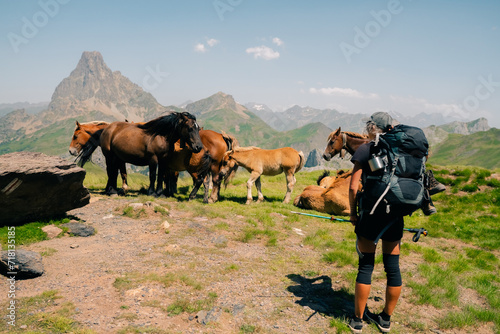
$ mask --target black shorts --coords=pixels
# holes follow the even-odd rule
[[[403,236],[404,220],[402,216],[392,216],[385,214],[378,214],[370,215],[369,212],[365,212],[357,223],[355,228],[355,232],[357,236],[365,238],[369,240],[374,241],[380,233],[388,224],[392,224],[383,234],[380,239],[385,241],[392,242],[400,240]]]

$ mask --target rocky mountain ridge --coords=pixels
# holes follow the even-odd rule
[[[307,156],[312,150],[323,151],[329,133],[339,127],[347,131],[363,132],[364,120],[370,114],[349,114],[330,109],[319,109],[308,107],[293,106],[284,112],[274,112],[263,104],[249,103],[244,106],[236,102],[232,96],[223,92],[219,92],[201,100],[185,104],[183,108],[173,106],[165,107],[159,104],[154,97],[122,75],[118,70],[114,72],[105,64],[101,53],[95,52],[84,52],[75,69],[55,89],[51,101],[46,109],[34,115],[22,109],[16,110],[0,118],[0,152],[4,153],[24,149],[37,149],[33,142],[54,139],[51,133],[56,132],[68,138],[60,138],[57,142],[64,142],[68,140],[73,129],[67,125],[75,120],[82,121],[100,120],[113,121],[119,120],[142,121],[151,119],[172,110],[179,111],[186,110],[196,115],[201,126],[218,131],[223,130],[236,136],[243,146],[252,145],[268,148],[290,146],[303,151]],[[446,139],[449,133],[469,134],[490,129],[486,119],[482,118],[471,122],[454,122],[443,125],[429,127],[424,130],[433,146]],[[405,120],[401,114],[391,113],[399,122],[420,126]],[[1,147],[2,143],[15,142],[19,142],[15,145]]]

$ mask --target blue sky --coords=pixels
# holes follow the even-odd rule
[[[31,1],[0,0],[0,103],[49,101],[56,85],[74,69],[83,51],[100,51],[110,69],[121,73],[151,93],[163,105],[181,104],[187,100],[199,100],[220,91],[230,94],[240,103],[256,102],[265,104],[278,111],[296,104],[318,108],[335,108],[344,112],[369,113],[380,110],[391,110],[405,114],[430,113],[456,114],[468,120],[483,116],[489,119],[491,126],[500,127],[500,1],[422,0],[350,1],[320,0],[208,0],[142,1],[47,0]]]

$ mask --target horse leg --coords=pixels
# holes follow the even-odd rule
[[[286,171],[287,189],[287,190],[283,203],[289,203],[291,196],[292,191],[294,186],[296,182],[293,172],[292,173],[290,169],[289,171]]]
[[[105,191],[107,195],[116,195],[118,194],[117,187],[117,183],[118,169],[116,161],[116,157],[111,156],[107,156],[106,159],[106,168],[108,179]]]
[[[124,161],[120,162],[119,167],[120,174],[122,181],[122,188],[124,196],[126,194],[128,190],[127,176],[126,165]]]
[[[220,176],[218,171],[216,172],[212,171],[212,192],[210,198],[208,199],[208,203],[213,203],[217,202],[218,198],[219,198],[221,182],[222,182],[222,177]]]
[[[175,176],[175,172],[172,171],[167,169],[164,182],[165,184],[165,193],[166,197],[173,197],[174,191],[174,187],[175,179],[174,181]]]
[[[154,186],[155,186],[156,176],[157,163],[155,162],[150,162],[149,167],[149,177],[150,183],[149,188],[147,193],[150,197],[151,196],[155,195]]]
[[[191,175],[193,180],[193,189],[189,196],[189,200],[195,199],[196,197],[196,195],[203,182],[204,178],[203,176],[196,173],[192,173]]]
[[[166,166],[164,162],[160,160],[158,163],[157,180],[155,196],[156,197],[166,196],[163,193],[163,184],[166,170]]]
[[[209,200],[209,195],[210,183],[211,173],[208,173],[205,177],[203,181],[204,191],[204,197],[203,202],[206,203],[210,203]]]
[[[256,173],[257,172],[252,172],[247,182],[247,199],[246,204],[250,204],[253,200],[252,193],[252,186],[255,181],[260,177],[260,174]]]
[[[257,203],[260,203],[264,201],[264,197],[261,190],[261,182],[260,175],[255,181],[255,185],[257,189],[258,194],[258,198]]]

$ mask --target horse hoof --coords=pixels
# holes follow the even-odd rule
[[[252,200],[247,200],[245,204],[248,205],[252,203]]]

